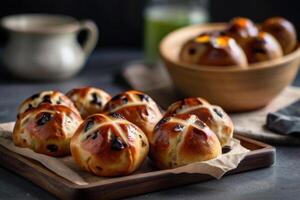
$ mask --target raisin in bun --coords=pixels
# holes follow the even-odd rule
[[[243,46],[243,44],[248,37],[253,37],[257,35],[258,33],[258,29],[256,26],[250,19],[241,17],[236,17],[230,21],[228,27],[225,31],[226,35],[227,35],[235,39],[237,43]]]
[[[215,158],[221,154],[222,149],[219,141],[217,137],[213,131],[195,115],[185,114],[176,115],[162,119],[155,127],[152,141],[150,143],[151,151],[150,156],[156,166],[161,169],[173,168],[192,163],[197,162],[209,160]]]
[[[13,141],[16,146],[32,148],[35,152],[57,157],[61,156],[65,156],[70,154],[70,142],[71,138],[82,121],[81,116],[68,107],[63,105],[53,105],[48,103],[46,104],[42,104],[35,108],[32,108],[20,114],[16,122],[13,132]]]
[[[247,60],[245,55],[243,51],[239,45],[238,45],[234,39],[227,36],[222,35],[205,33],[197,37],[192,39],[185,43],[181,49],[179,56],[180,60],[186,63],[198,65],[219,66],[238,66],[243,68],[247,66]]]
[[[270,60],[282,57],[283,53],[280,45],[274,37],[270,34],[266,32],[260,32],[257,36],[248,38],[246,42],[244,44],[243,48],[246,55],[249,63],[253,63],[258,62]]]
[[[101,176],[118,176],[130,174],[136,170],[142,163],[147,156],[149,149],[148,141],[142,130],[132,123],[126,120],[121,115],[114,113],[109,115],[97,114],[90,116],[82,123],[71,140],[71,154],[77,164],[82,168],[94,174]]]
[[[261,30],[269,33],[275,37],[280,44],[282,48],[284,54],[287,54],[291,52],[296,48],[297,44],[297,34],[294,25],[289,21],[281,17],[272,17],[263,22],[261,26]]]
[[[221,144],[221,146],[225,146],[232,137],[233,135],[233,131],[234,127],[232,122],[229,116],[224,112],[222,108],[218,106],[212,105],[205,100],[201,98],[187,98],[180,101],[176,102],[169,106],[164,116],[167,117],[178,114],[194,114],[210,128],[217,136]]]
[[[100,89],[92,87],[85,87],[83,88],[77,88],[73,89],[67,93],[67,96],[72,100],[76,107],[79,111],[83,119],[91,115],[97,113],[101,113],[103,109],[105,104],[110,100],[111,96],[106,92]]]
[[[74,111],[75,112],[79,114],[78,110],[76,108],[73,103],[67,96],[62,93],[58,91],[45,91],[35,94],[23,101],[18,110],[18,114],[21,114],[25,112],[30,109],[38,107],[41,104],[47,104],[60,105],[64,105],[68,107]]]
[[[118,95],[114,96],[105,106],[104,111],[112,113],[118,113],[125,117],[129,121],[133,123],[143,130],[147,137],[150,138],[152,134],[153,129],[157,122],[161,119],[162,115],[157,105],[148,95],[138,91],[130,90],[132,91],[127,91]]]

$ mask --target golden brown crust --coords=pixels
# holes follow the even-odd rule
[[[32,108],[23,113],[20,114],[16,122],[13,132],[13,141],[16,146],[25,147],[30,148],[36,152],[52,156],[64,156],[69,155],[70,151],[69,145],[71,138],[80,124],[82,120],[80,116],[70,108],[63,105],[53,105],[49,103],[40,104],[37,108]]]
[[[149,148],[148,141],[142,130],[132,123],[124,119],[122,116],[115,113],[110,116],[102,114],[96,114],[89,117],[82,123],[71,140],[71,152],[72,156],[78,165],[85,170],[100,176],[120,176],[129,174],[136,170],[142,163],[148,154]]]
[[[281,46],[284,54],[287,54],[291,52],[296,48],[297,44],[297,34],[295,28],[293,24],[287,20],[281,17],[272,17],[263,22],[261,26],[261,30],[262,30],[269,33],[275,37]]]
[[[151,157],[158,168],[162,169],[173,168],[189,164],[194,162],[198,162],[207,160],[215,158],[221,154],[221,146],[219,141],[217,137],[211,129],[194,115],[186,114],[181,114],[179,115],[175,115],[171,117],[164,118],[159,122],[155,128],[152,141],[150,142],[151,148]]]
[[[181,61],[192,64],[204,65],[217,66],[232,66],[247,67],[247,62],[246,57],[243,51],[233,38],[224,35],[211,33],[206,33],[192,39],[185,43],[181,49],[179,56]]]
[[[153,129],[156,124],[162,117],[161,113],[156,103],[147,95],[139,91],[131,90],[132,91],[127,91],[118,95],[114,96],[106,105],[104,109],[105,112],[114,113],[118,113],[125,117],[129,121],[133,123],[143,130],[146,135],[148,139],[152,136]]]
[[[209,104],[207,101],[201,98],[187,98],[180,101],[176,102],[169,106],[164,116],[167,117],[178,114],[192,114],[196,115],[199,119],[209,126],[212,131],[216,134],[219,139],[222,146],[225,146],[233,135],[233,128],[234,130],[233,124],[229,116],[225,113],[221,107]]]
[[[43,104],[64,105],[68,107],[78,114],[79,114],[78,110],[75,107],[73,103],[67,96],[62,93],[58,91],[42,91],[44,92],[37,93],[28,98],[24,101],[23,101],[19,107],[18,111],[18,115],[19,115],[33,108],[35,108],[42,104]]]
[[[79,111],[81,115],[84,119],[88,117],[90,115],[98,113],[102,113],[103,109],[105,105],[111,98],[111,96],[106,92],[105,91],[98,88],[90,87],[85,87],[81,88],[77,88],[73,89],[67,93],[67,96],[72,100],[76,107]]]
[[[238,17],[234,18],[230,21],[227,29],[225,32],[225,34],[235,39],[238,44],[242,46],[244,46],[243,45],[247,38],[257,36],[258,32],[258,28],[255,25],[250,19],[241,17]]]
[[[249,63],[253,63],[258,62],[270,60],[282,57],[283,53],[280,45],[274,37],[270,34],[266,32],[260,32],[257,36],[253,37],[249,37],[246,41],[243,46],[244,51],[247,57]]]

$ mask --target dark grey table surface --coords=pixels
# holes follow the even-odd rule
[[[239,199],[246,200],[259,199],[283,199],[287,200],[300,199],[300,147],[294,147],[276,146],[277,151],[276,162],[272,167],[229,176],[224,177],[219,180],[214,180],[186,186],[170,189],[133,197],[130,199],[195,199],[224,200],[228,199],[232,200]],[[102,88],[113,94],[120,92],[129,87],[117,74],[129,61],[141,59],[142,55],[141,51],[124,49],[125,50],[99,50],[93,54],[80,74],[69,80],[61,82],[52,83],[46,82],[42,83],[34,82],[22,81],[15,79],[3,70],[3,67],[0,68],[0,122],[11,121],[15,119],[16,111],[17,107],[23,99],[38,91],[50,89],[57,89],[64,92],[74,87],[90,85]],[[48,200],[57,198],[35,185],[10,171],[0,167],[0,199],[20,199],[24,200],[31,199],[39,199]],[[300,86],[300,76],[298,75],[294,85]]]

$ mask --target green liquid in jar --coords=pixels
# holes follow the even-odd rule
[[[145,31],[144,46],[145,50],[146,60],[150,62],[154,62],[158,59],[159,55],[159,45],[162,39],[169,33],[179,28],[192,24],[197,24],[204,23],[208,21],[208,16],[207,12],[200,7],[191,8],[187,7],[175,6],[154,6],[150,7],[146,10],[145,17]]]

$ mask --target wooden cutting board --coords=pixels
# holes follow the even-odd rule
[[[205,181],[212,179],[214,178],[212,176],[199,174],[188,174],[184,173],[180,174],[161,173],[157,174],[153,173],[143,173],[130,179],[131,176],[123,177],[122,180],[116,181],[113,179],[106,181],[99,181],[84,185],[78,185],[67,180],[51,171],[38,162],[22,156],[0,146],[0,165],[32,182],[61,199],[93,199],[97,200],[102,199],[117,199],[126,197],[150,192],[176,186]],[[246,157],[240,163],[237,168],[226,173],[226,175],[243,172],[269,166],[273,164],[275,160],[275,148],[264,143],[238,135],[234,135],[240,141],[243,146],[250,150]]]

